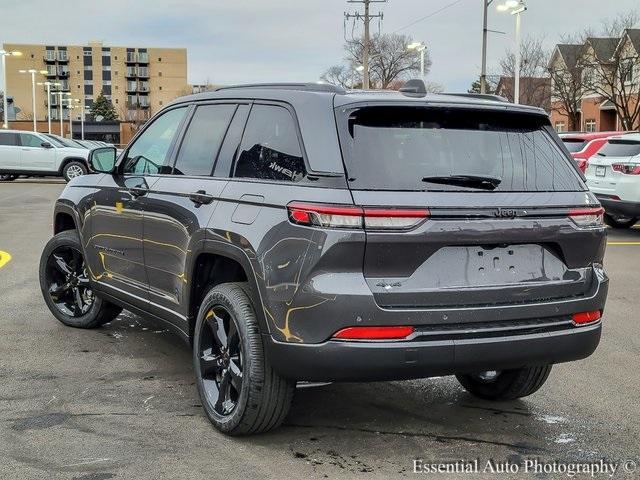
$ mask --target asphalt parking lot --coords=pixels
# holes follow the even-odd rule
[[[57,322],[45,307],[38,286],[38,263],[41,250],[51,234],[52,203],[65,185],[58,181],[22,180],[0,184],[0,250],[12,256],[0,269],[0,478],[52,478],[92,480],[158,478],[332,478],[343,476],[369,478],[412,477],[413,460],[438,461],[472,460],[520,463],[533,458],[570,463],[604,460],[620,463],[615,479],[635,476],[623,470],[624,461],[640,462],[640,384],[637,304],[639,295],[640,227],[627,231],[610,231],[606,265],[611,281],[602,342],[594,355],[583,361],[555,366],[550,379],[538,393],[521,401],[491,403],[472,398],[450,377],[414,381],[365,384],[335,384],[298,390],[290,414],[281,428],[269,434],[247,438],[226,438],[211,427],[200,407],[187,346],[169,332],[127,312],[103,328],[90,331],[70,329]],[[532,473],[532,478],[560,478],[554,474]],[[0,252],[0,266],[9,257]],[[496,478],[491,473],[475,478]]]

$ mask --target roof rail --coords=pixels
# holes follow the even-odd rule
[[[216,91],[232,89],[245,89],[249,88],[260,89],[272,89],[295,90],[299,90],[319,92],[329,92],[339,94],[346,94],[346,90],[342,87],[327,83],[257,83],[255,84],[243,84],[220,87],[216,89]]]
[[[442,95],[458,96],[463,97],[483,99],[488,100],[504,102],[509,102],[507,98],[494,94],[470,93],[458,93],[446,92]]]

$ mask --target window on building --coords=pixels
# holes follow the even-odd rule
[[[162,90],[162,86],[157,87],[160,89],[158,90]]]
[[[161,62],[162,60],[162,59],[160,56],[158,59],[158,62]]]
[[[566,131],[566,126],[565,122],[561,121],[559,121],[555,123],[555,128],[556,132],[560,133]]]
[[[158,74],[159,77],[162,77],[162,72],[159,71]]]
[[[595,132],[596,130],[596,120],[594,119],[587,119],[586,121],[585,119],[584,130],[587,132]]]
[[[634,71],[635,63],[633,59],[629,59],[624,61],[620,65],[620,76],[622,80],[625,84],[629,84],[633,83],[634,77]]]
[[[198,107],[191,120],[181,145],[172,174],[181,175],[208,176],[212,173],[214,162],[230,121],[236,109],[236,105],[208,105]]]
[[[238,177],[285,181],[299,181],[307,175],[294,121],[289,111],[285,108],[277,106],[255,105],[252,109],[241,144],[234,171],[234,176]]]

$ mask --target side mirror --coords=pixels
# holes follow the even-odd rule
[[[41,147],[48,149],[53,148],[53,145],[51,143],[44,141],[41,143]]]
[[[117,152],[115,147],[101,147],[90,150],[88,160],[91,167],[95,172],[104,173],[112,173],[116,164]]]

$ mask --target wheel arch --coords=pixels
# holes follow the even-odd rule
[[[81,157],[77,157],[71,156],[70,157],[66,157],[61,161],[60,166],[58,170],[59,174],[62,175],[62,173],[67,164],[68,164],[74,161],[82,163],[87,169],[89,172],[89,165],[87,160]]]
[[[189,335],[192,339],[198,310],[206,292],[213,286],[230,282],[246,282],[249,288],[247,293],[254,303],[256,316],[262,333],[269,333],[269,329],[264,312],[262,297],[257,281],[256,273],[247,254],[240,248],[234,245],[215,240],[201,240],[197,249],[193,252],[188,270],[188,281],[190,285],[187,306],[187,315],[189,326]]]

